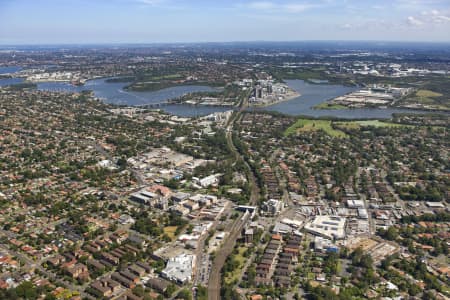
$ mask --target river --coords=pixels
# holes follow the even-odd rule
[[[22,68],[17,66],[6,66],[8,67],[4,66],[6,67],[0,67],[0,74],[6,74],[15,73],[21,70],[22,70]]]
[[[387,109],[377,108],[347,109],[335,110],[327,110],[313,109],[313,107],[326,101],[353,91],[358,88],[352,87],[348,87],[340,85],[324,84],[314,84],[306,82],[302,80],[286,80],[287,85],[301,94],[300,96],[291,100],[272,105],[264,108],[263,110],[274,111],[290,115],[302,115],[314,117],[322,117],[327,116],[339,118],[354,119],[386,119],[391,117],[395,113],[426,113],[426,111],[404,109],[386,108]]]
[[[5,78],[1,79],[0,77],[0,87],[5,86],[17,84],[24,82],[22,78]],[[17,72],[23,69],[20,67],[13,66],[9,66],[7,67],[0,67],[0,75],[5,74],[9,74]]]
[[[348,93],[357,89],[354,87],[348,87],[340,85],[324,84],[315,84],[299,80],[286,80],[286,83],[293,89],[300,93],[300,96],[291,100],[282,102],[263,108],[255,108],[255,110],[265,110],[278,112],[291,115],[301,115],[315,117],[322,117],[327,116],[339,118],[354,119],[383,119],[390,118],[393,113],[426,113],[426,111],[388,108],[384,109],[373,108],[353,109],[331,110],[321,110],[313,109],[313,107],[328,100]],[[38,89],[42,90],[66,92],[80,92],[86,90],[92,90],[95,96],[101,99],[107,103],[133,106],[151,104],[159,104],[171,99],[176,98],[188,93],[197,92],[209,92],[217,90],[209,86],[195,85],[178,86],[155,91],[143,92],[127,91],[123,89],[126,83],[107,83],[105,78],[86,81],[85,86],[76,86],[63,82],[42,82],[37,84]],[[182,104],[172,104],[159,107],[167,113],[179,116],[188,117],[207,115],[212,113],[225,111],[231,109],[228,107],[206,106],[197,106]],[[20,78],[9,78],[5,79],[0,79],[0,86],[20,83],[24,80]],[[8,71],[13,71],[17,69],[8,69]]]
[[[160,104],[189,93],[198,92],[213,92],[218,90],[209,86],[199,85],[189,85],[172,87],[154,91],[145,92],[127,91],[123,89],[127,83],[114,83],[106,82],[106,78],[88,80],[84,86],[75,86],[66,82],[41,82],[37,83],[37,89],[44,91],[71,92],[79,92],[88,90],[92,90],[95,96],[110,104],[137,106],[151,104]],[[202,116],[218,112],[226,111],[230,109],[229,107],[203,106],[199,106],[180,104],[172,104],[159,107],[167,113],[179,116],[188,117]],[[0,87],[24,82],[23,78],[7,78],[5,79],[0,79]]]
[[[21,78],[3,78],[5,79],[0,79],[0,87],[11,85],[19,84],[24,82],[25,81]]]

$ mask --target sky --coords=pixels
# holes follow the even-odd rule
[[[347,40],[450,42],[450,0],[263,0],[259,1],[223,0],[0,0],[0,44],[77,44],[201,42],[258,41]]]

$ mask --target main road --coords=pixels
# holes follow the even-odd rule
[[[220,300],[221,276],[221,271],[227,258],[232,252],[238,238],[244,226],[248,220],[249,214],[245,215],[247,216],[236,219],[233,224],[230,233],[222,246],[217,252],[211,268],[208,287],[208,300]],[[241,109],[232,116],[226,129],[226,135],[228,147],[235,157],[236,161],[241,160],[244,162],[248,170],[248,179],[251,186],[250,205],[256,205],[259,197],[259,189],[254,175],[250,167],[233,143],[232,133],[233,131],[233,125],[240,117],[243,111],[247,106],[247,99],[244,98],[241,104]]]

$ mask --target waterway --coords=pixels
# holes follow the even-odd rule
[[[87,90],[92,90],[95,96],[103,100],[107,103],[122,105],[128,105],[133,106],[151,104],[158,104],[163,103],[170,99],[176,98],[188,93],[197,92],[208,92],[215,91],[214,89],[208,86],[197,86],[195,85],[179,86],[148,92],[143,92],[127,91],[123,89],[126,85],[126,83],[112,83],[106,82],[106,79],[88,80],[84,86],[75,86],[68,83],[58,82],[48,82],[38,83],[38,89],[42,90],[68,92],[79,92]]]
[[[22,83],[24,79],[20,78],[5,78],[1,79],[0,77],[0,87],[5,86]],[[8,74],[17,72],[23,69],[20,67],[12,66],[8,66],[10,67],[0,67],[0,75],[3,74]]]
[[[336,97],[341,96],[356,90],[358,88],[352,87],[348,87],[340,85],[324,84],[315,84],[306,82],[302,80],[286,80],[287,85],[301,94],[300,96],[291,100],[272,105],[264,108],[263,110],[274,111],[290,115],[301,115],[315,117],[322,117],[327,116],[339,118],[354,119],[386,119],[391,117],[395,113],[425,113],[425,111],[389,108],[384,109],[380,108],[347,109],[333,110],[325,110],[313,109],[314,106]]]
[[[11,85],[19,84],[25,81],[21,78],[3,78],[5,79],[0,79],[0,87]]]
[[[383,119],[390,118],[393,113],[424,113],[427,111],[388,108],[386,109],[368,108],[358,109],[324,110],[313,109],[313,107],[328,100],[348,93],[356,90],[356,88],[339,85],[325,84],[315,84],[299,80],[287,80],[286,83],[293,89],[300,93],[300,97],[262,108],[257,108],[254,110],[263,110],[274,111],[290,115],[301,115],[315,117],[323,117],[327,116],[339,118],[354,119]],[[95,96],[101,99],[107,103],[134,106],[151,104],[152,105],[164,103],[171,99],[176,98],[188,93],[197,92],[210,92],[216,90],[210,86],[193,85],[179,86],[163,89],[157,91],[141,92],[129,91],[123,90],[127,83],[107,83],[105,78],[86,81],[85,86],[76,86],[63,82],[43,82],[37,84],[38,89],[42,90],[66,92],[80,92],[86,90],[92,90]],[[167,113],[185,117],[201,116],[217,112],[225,111],[231,109],[228,107],[206,106],[197,106],[182,104],[172,104],[159,107]],[[5,79],[0,79],[0,86],[22,83],[24,79],[18,78],[9,78]],[[3,68],[5,72],[15,71],[15,69],[7,69]]]
[[[41,82],[37,83],[37,89],[44,91],[71,92],[80,92],[89,90],[93,91],[95,96],[101,99],[107,103],[121,105],[137,106],[142,105],[152,105],[164,103],[171,99],[177,98],[188,93],[199,92],[212,92],[218,90],[211,87],[202,85],[191,85],[171,87],[155,91],[143,92],[129,91],[123,90],[127,83],[114,83],[106,82],[107,78],[88,80],[84,86],[75,86],[66,82]],[[180,104],[161,105],[160,109],[170,114],[186,117],[191,117],[207,115],[216,112],[228,111],[230,107],[203,106],[199,106]],[[18,84],[25,81],[21,78],[7,78],[5,79],[0,79],[0,87],[9,85]]]
[[[7,67],[0,67],[0,74],[8,74],[17,72],[21,70],[22,70],[22,68],[17,66],[9,66]]]

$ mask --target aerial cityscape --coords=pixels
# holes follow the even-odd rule
[[[450,299],[450,3],[444,0],[378,1],[376,5],[361,1],[238,1],[222,2],[162,0],[62,1],[0,0],[0,299],[84,299],[148,300],[152,299],[217,300],[251,300]]]

